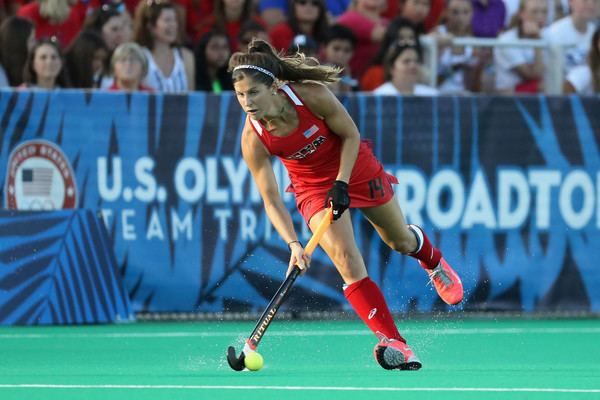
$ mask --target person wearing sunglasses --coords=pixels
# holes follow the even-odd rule
[[[290,5],[289,0],[258,0],[258,10],[262,19],[267,25],[270,28],[285,21],[290,12]],[[333,21],[345,12],[347,11],[351,4],[351,0],[324,0],[326,11],[329,21]]]
[[[287,20],[273,27],[269,32],[270,42],[276,50],[286,53],[291,46],[294,38],[299,35],[304,35],[316,42],[319,46],[325,41],[329,25],[324,0],[289,0],[289,15]]]

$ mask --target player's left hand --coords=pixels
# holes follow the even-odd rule
[[[325,203],[325,208],[332,207],[333,215],[333,220],[339,219],[344,211],[349,208],[350,203],[350,199],[348,193],[348,183],[344,182],[345,181],[336,180],[329,191],[328,191]]]
[[[286,277],[288,276],[296,265],[302,270],[301,274],[304,274],[310,266],[311,256],[304,252],[303,246],[298,242],[293,242],[290,246],[291,253],[288,268],[286,273]]]

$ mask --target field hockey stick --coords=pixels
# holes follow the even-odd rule
[[[290,289],[301,271],[301,270],[296,264],[274,295],[259,319],[252,333],[246,341],[244,348],[238,357],[233,346],[228,346],[227,356],[227,360],[231,368],[237,371],[242,371],[245,367],[245,355],[244,351],[255,351],[268,327],[274,318],[279,308],[285,300]],[[304,253],[308,254],[312,254],[320,240],[332,221],[332,210],[330,207],[316,230],[304,249]]]

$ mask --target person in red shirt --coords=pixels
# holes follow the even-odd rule
[[[381,42],[384,36],[388,20],[380,16],[385,6],[385,0],[357,0],[353,2],[353,8],[340,16],[337,23],[348,27],[352,29],[357,39],[357,45],[355,49],[353,57],[350,62],[350,66],[352,70],[353,78],[360,79],[376,55],[379,50]]]
[[[76,36],[79,32],[84,22],[87,8],[83,3],[77,3],[77,0],[38,0],[25,5],[18,10],[17,15],[30,19],[35,25],[37,39],[46,38],[55,38],[62,49],[66,48]]]
[[[186,42],[190,42],[195,41],[195,38],[199,38],[201,34],[198,31],[202,24],[203,19],[212,14],[214,6],[213,1],[209,0],[173,0],[178,6],[181,14],[182,23],[185,28]]]
[[[367,269],[355,241],[349,207],[358,208],[375,228],[383,240],[391,249],[414,257],[427,272],[441,298],[449,304],[458,304],[463,298],[462,284],[458,276],[443,258],[441,252],[432,245],[422,229],[414,225],[407,226],[392,187],[398,180],[386,172],[365,141],[361,141],[359,131],[344,107],[325,84],[339,80],[340,68],[307,62],[302,54],[282,58],[266,41],[254,40],[246,53],[238,52],[231,57],[229,65],[237,99],[247,116],[241,136],[241,151],[261,195],[268,218],[287,244],[291,253],[287,274],[296,265],[305,271],[311,262],[298,239],[290,214],[280,195],[271,159],[275,155],[287,169],[298,208],[310,228],[314,231],[331,206],[334,221],[319,243],[333,262],[344,282],[344,294],[356,312],[379,339],[375,347],[375,359],[385,369],[420,369],[421,363],[398,331],[381,290],[368,276]]]

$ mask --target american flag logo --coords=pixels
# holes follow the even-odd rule
[[[51,168],[33,167],[35,168],[24,168],[22,171],[22,182],[23,194],[26,196],[49,196],[51,192],[53,175],[53,169]]]
[[[304,138],[308,138],[310,137],[318,131],[319,129],[316,125],[312,125],[309,129],[304,132],[303,135],[306,137]]]

